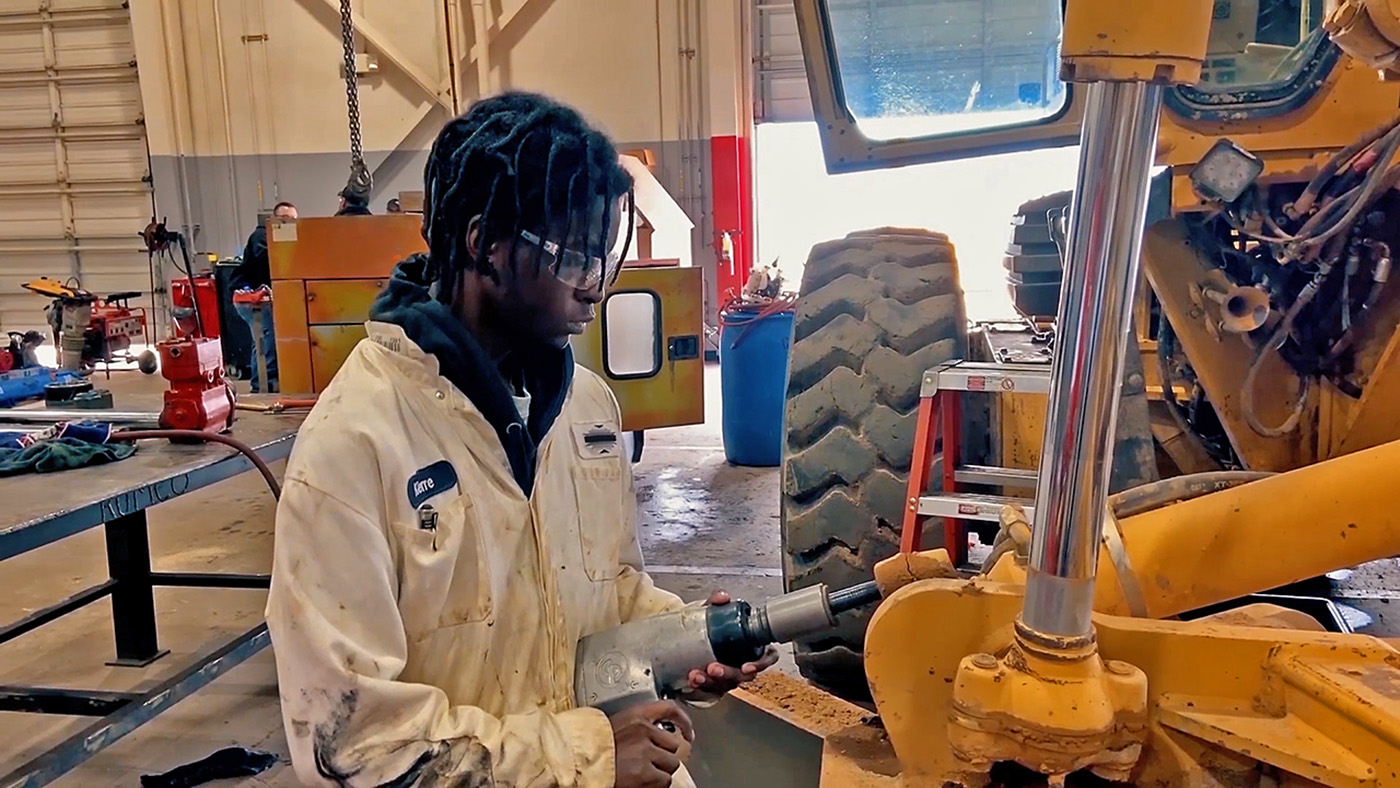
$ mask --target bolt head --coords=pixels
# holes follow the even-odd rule
[[[973,656],[971,661],[973,666],[985,670],[994,670],[999,666],[999,662],[993,655],[985,653],[978,653]]]
[[[1111,673],[1115,675],[1126,676],[1135,673],[1135,668],[1128,663],[1117,660],[1108,660],[1105,664],[1105,668]]]

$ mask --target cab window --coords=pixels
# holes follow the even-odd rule
[[[872,140],[906,139],[1029,124],[1057,116],[1066,106],[1066,88],[1058,77],[1061,34],[1061,0],[829,0],[824,5],[843,98],[862,135]]]
[[[1322,29],[1323,0],[1215,0],[1206,60],[1198,90],[1205,93],[1227,93],[1287,85],[1297,78],[1321,48],[1328,44]]]

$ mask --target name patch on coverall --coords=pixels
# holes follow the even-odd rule
[[[407,486],[408,497],[412,508],[417,509],[429,499],[458,485],[458,478],[454,468],[448,461],[442,460],[419,470],[409,478]]]

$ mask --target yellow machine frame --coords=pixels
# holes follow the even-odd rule
[[[1325,387],[1306,407],[1318,430],[1271,439],[1243,433],[1236,397],[1253,350],[1238,337],[1208,330],[1220,317],[1192,291],[1207,274],[1177,218],[1150,227],[1142,244],[1143,267],[1241,458],[1253,469],[1289,472],[1119,520],[1105,511],[1095,577],[1087,576],[1095,613],[1086,637],[1030,625],[1027,584],[1047,574],[1045,556],[1030,561],[1025,543],[1033,531],[1017,509],[1004,513],[1002,535],[1014,546],[980,577],[961,579],[943,550],[894,556],[875,570],[887,597],[868,628],[864,664],[885,734],[874,736],[864,723],[826,736],[822,785],[982,786],[999,763],[1014,762],[1060,785],[1079,771],[1143,786],[1400,786],[1400,650],[1372,637],[1318,633],[1279,609],[1247,608],[1196,622],[1156,620],[1400,552],[1400,515],[1384,495],[1400,467],[1400,410],[1394,403],[1399,313],[1373,319],[1369,339],[1379,349],[1358,359],[1368,383],[1360,401],[1346,402]],[[1380,81],[1372,69],[1400,62],[1400,10],[1393,0],[1329,0],[1326,27],[1336,40],[1363,37],[1303,107],[1273,119],[1201,122],[1162,113],[1156,163],[1177,166],[1171,204],[1173,216],[1209,207],[1194,196],[1183,172],[1225,135],[1264,160],[1263,184],[1309,179],[1329,154],[1394,117],[1400,84]],[[1193,82],[1199,77],[1213,8],[1210,0],[1068,0],[1062,53],[1065,79],[1083,82]],[[839,171],[955,157],[977,148],[1008,150],[1063,140],[1086,116],[1076,103],[1055,123],[951,138],[871,142],[860,135],[834,88],[831,35],[819,0],[796,0],[818,117],[823,119],[829,169]],[[1297,392],[1297,377],[1281,361],[1261,373],[1260,387]],[[1052,587],[1068,601],[1084,590],[1074,574]],[[1264,407],[1291,409],[1284,397]]]
[[[704,357],[703,272],[700,268],[668,265],[624,269],[598,310],[599,316],[583,335],[572,342],[577,362],[603,376],[618,400],[623,413],[622,430],[632,432],[658,428],[704,423]],[[652,295],[656,304],[655,351],[656,367],[648,375],[619,375],[610,367],[607,349],[613,333],[609,319],[611,299],[631,292]]]

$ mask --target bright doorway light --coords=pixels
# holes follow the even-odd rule
[[[825,170],[815,123],[759,124],[756,134],[756,172],[758,243],[757,264],[767,265],[777,258],[787,286],[796,291],[808,253],[815,243],[842,237],[852,231],[891,226],[924,228],[947,234],[955,244],[970,320],[1015,318],[1002,261],[1010,235],[1010,222],[1020,203],[1073,187],[1077,166],[1077,146],[831,176]]]

